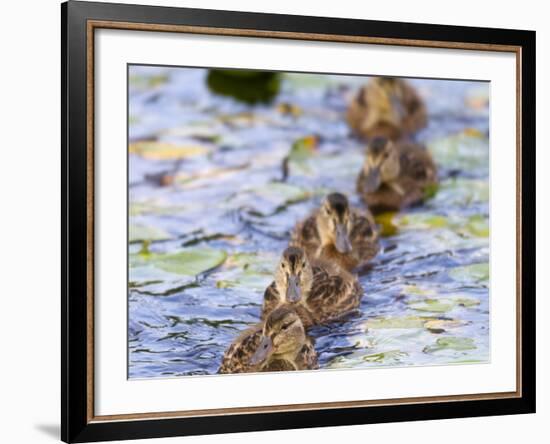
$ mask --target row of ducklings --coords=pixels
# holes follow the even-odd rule
[[[372,139],[368,146],[364,163],[357,179],[357,190],[369,210],[352,208],[346,196],[339,193],[329,194],[318,209],[295,227],[291,237],[290,245],[283,253],[275,273],[275,278],[265,291],[260,323],[243,332],[225,353],[218,373],[230,373],[316,369],[320,367],[312,340],[307,335],[307,328],[341,319],[358,309],[364,291],[352,271],[368,263],[379,251],[378,232],[372,213],[397,210],[423,202],[426,188],[437,183],[437,169],[429,153],[422,145],[393,140],[425,125],[425,107],[414,90],[402,80],[378,78],[361,90],[349,110],[347,119],[354,130],[366,137],[376,134],[384,134]]]

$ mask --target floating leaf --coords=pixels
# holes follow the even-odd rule
[[[307,159],[313,155],[315,151],[318,146],[319,140],[318,136],[310,135],[297,139],[293,144],[290,151],[289,155],[289,159],[293,161],[302,161]]]
[[[195,276],[218,266],[224,262],[227,256],[225,251],[206,248],[191,248],[175,253],[151,253],[147,255],[131,255],[130,267],[147,266],[152,266],[165,272],[180,275],[191,276]]]
[[[418,301],[412,301],[408,303],[410,308],[417,311],[421,311],[439,313],[443,313],[451,310],[455,305],[452,300],[444,299],[425,299]]]
[[[147,225],[137,224],[129,224],[129,242],[148,241],[157,241],[170,239],[172,236],[167,232],[161,228]]]
[[[408,215],[407,215],[396,218],[399,226],[410,229],[419,229],[442,228],[446,227],[448,224],[448,220],[443,216],[434,214],[426,213],[413,213]]]
[[[364,325],[369,329],[397,329],[420,328],[424,327],[427,318],[414,316],[409,316],[407,317],[397,317],[377,318],[369,319]]]
[[[294,117],[298,117],[302,115],[303,113],[303,109],[299,106],[294,104],[283,102],[284,103],[279,103],[276,108],[278,112],[279,112],[284,115],[290,115]]]
[[[270,284],[273,280],[273,276],[269,274],[265,274],[253,272],[244,272],[244,273],[232,280],[228,279],[217,280],[215,285],[219,288],[245,288],[253,290],[262,291],[266,289]]]
[[[178,159],[201,155],[202,155],[208,152],[207,148],[199,145],[179,145],[167,142],[149,141],[132,142],[129,146],[129,151],[131,154],[135,154],[150,160],[163,160]]]
[[[424,353],[432,353],[437,352],[443,350],[447,350],[464,351],[469,350],[476,349],[475,341],[471,338],[457,337],[443,337],[437,339],[435,345],[426,346],[423,350]]]
[[[449,275],[455,280],[467,283],[469,282],[473,282],[475,283],[487,281],[489,280],[489,263],[477,263],[469,265],[457,267],[449,271]]]
[[[458,306],[469,308],[478,305],[480,303],[477,299],[471,298],[426,298],[424,299],[409,301],[408,304],[410,308],[417,311],[439,313],[444,313],[449,311]]]
[[[465,321],[450,319],[434,319],[425,322],[424,327],[433,333],[442,333],[449,329],[455,328],[463,326],[467,324]]]
[[[238,70],[218,70],[214,69],[209,71],[207,79],[207,83],[210,90],[218,94],[232,97],[237,100],[251,104],[262,102],[264,103],[272,101],[279,91],[280,87],[280,74],[266,71]]]
[[[130,86],[135,88],[142,89],[146,89],[155,88],[164,84],[169,80],[168,76],[164,74],[148,75],[138,75],[134,74],[129,76],[129,82]]]
[[[444,203],[447,205],[460,205],[467,206],[473,203],[484,202],[488,202],[490,193],[488,181],[476,179],[452,178],[441,183],[436,197],[434,201]]]
[[[474,215],[469,218],[467,222],[465,227],[468,233],[475,236],[480,237],[488,237],[490,231],[489,227],[489,223],[487,217],[479,215]]]
[[[436,163],[449,168],[466,170],[481,167],[485,168],[488,164],[489,154],[489,143],[488,139],[478,131],[467,130],[462,132],[438,139],[433,141],[428,144],[429,149],[435,158]]]
[[[363,360],[367,362],[376,363],[380,363],[390,361],[395,361],[399,362],[402,357],[408,356],[408,353],[397,350],[388,350],[390,351],[381,352],[367,355],[363,356]]]
[[[273,280],[273,274],[278,260],[275,256],[270,254],[239,253],[230,256],[225,263],[225,268],[229,268],[229,271],[220,273],[216,276],[219,278],[216,282],[217,288],[231,288],[242,287],[254,290],[263,291]]]
[[[154,265],[162,270],[172,273],[193,276],[214,268],[223,263],[228,255],[223,251],[211,249],[187,249],[186,250],[173,254],[157,255],[154,260]]]
[[[388,212],[384,213],[378,214],[374,217],[376,222],[380,228],[380,236],[385,237],[395,235],[398,231],[398,227],[394,224],[394,220],[395,212]]]
[[[146,201],[131,201],[129,205],[129,216],[135,216],[148,214],[161,215],[170,215],[180,213],[188,210],[189,207],[182,205],[173,205],[155,201],[151,200]]]
[[[311,197],[311,193],[307,189],[291,184],[276,182],[270,182],[255,188],[248,189],[245,193],[235,197],[236,199],[232,198],[233,204],[237,202],[237,199],[241,200],[246,204],[249,204],[251,200],[246,194],[252,195],[255,212],[259,215],[265,216],[270,215],[288,205],[297,203],[306,200]]]

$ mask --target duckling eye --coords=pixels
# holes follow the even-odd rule
[[[283,330],[287,330],[292,324],[293,323],[286,323],[288,324],[283,325],[281,329]]]
[[[284,262],[280,264],[282,265],[281,266],[283,269],[287,267],[286,266]]]

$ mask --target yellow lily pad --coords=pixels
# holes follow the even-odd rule
[[[135,154],[150,160],[163,160],[178,159],[202,155],[208,152],[208,149],[199,145],[179,145],[167,142],[149,141],[132,142],[129,146],[129,151],[131,154]]]

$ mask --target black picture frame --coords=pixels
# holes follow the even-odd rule
[[[300,428],[529,413],[535,412],[535,130],[535,31],[528,31],[374,21],[177,8],[70,1],[61,5],[62,167],[61,183],[62,193],[62,312],[61,439],[66,442],[82,442]],[[87,153],[90,135],[87,124],[90,117],[87,105],[87,80],[90,73],[87,63],[87,25],[90,20],[263,31],[271,32],[378,38],[450,43],[456,42],[489,45],[511,45],[520,49],[521,106],[520,110],[521,134],[519,143],[521,230],[521,256],[518,264],[521,268],[521,295],[520,317],[521,395],[509,398],[399,404],[261,413],[242,413],[227,415],[100,421],[90,418],[89,376],[91,371],[88,358],[90,336],[93,332],[93,321],[87,298],[90,282],[89,219],[89,160]]]

